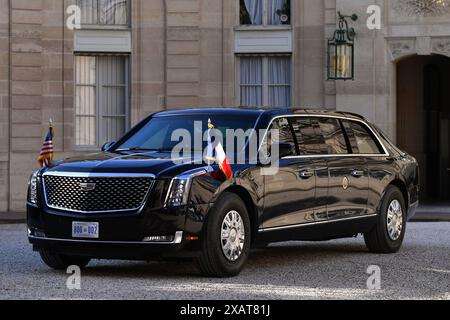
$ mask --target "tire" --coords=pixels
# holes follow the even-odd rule
[[[382,254],[389,254],[398,252],[402,245],[406,230],[406,209],[404,197],[400,189],[394,186],[390,186],[386,191],[385,196],[383,197],[377,225],[369,232],[364,235],[366,245],[370,252]],[[400,221],[398,220],[388,220],[388,213],[392,204],[394,209],[400,205],[401,213],[397,215],[402,217],[401,226],[401,231],[398,231],[398,228],[393,228],[390,230],[396,230],[394,235],[390,234],[388,227],[388,221]]]
[[[53,269],[58,270],[66,270],[70,266],[75,265],[81,268],[85,268],[89,263],[91,259],[90,258],[71,256],[63,255],[54,253],[50,250],[46,249],[41,249],[39,252],[42,260],[46,265]]]
[[[251,225],[248,213],[245,205],[240,197],[232,193],[224,193],[216,203],[209,213],[205,226],[201,255],[196,262],[201,272],[204,276],[222,278],[236,276],[241,272],[248,258],[251,244]],[[233,260],[226,256],[225,250],[222,245],[223,241],[222,236],[222,228],[225,222],[225,218],[233,212],[237,212],[241,219],[239,225],[244,228],[241,234],[245,234],[245,238],[243,241],[243,247],[240,255]],[[236,233],[236,229],[231,229],[228,234]],[[229,237],[230,241],[235,238],[237,242],[239,237]]]

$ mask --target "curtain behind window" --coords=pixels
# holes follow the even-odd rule
[[[281,25],[282,23],[281,18],[281,14],[286,5],[289,0],[268,0],[268,24],[271,25]]]
[[[246,0],[244,1],[245,3],[246,9],[249,15],[250,20],[252,25],[262,25],[263,23],[263,0]]]
[[[240,83],[241,87],[240,94],[240,100],[241,106],[248,107],[257,107],[263,105],[263,61],[261,57],[240,57]]]
[[[128,9],[128,0],[99,0],[100,2],[99,4],[101,9],[100,14],[100,24],[113,25],[127,25]]]
[[[128,0],[77,0],[76,3],[80,7],[81,11],[81,24],[86,25],[128,25]]]
[[[126,58],[119,56],[105,56],[98,58],[98,67],[99,81],[98,85],[100,127],[101,131],[99,137],[99,146],[107,142],[116,141],[124,134],[127,128],[127,100]]]
[[[268,91],[269,99],[269,103],[271,107],[287,108],[291,106],[291,61],[290,57],[269,57],[268,63],[269,93]]]
[[[97,14],[98,10],[97,5],[97,0],[77,0],[77,4],[81,11],[81,24],[86,25],[91,25],[96,24],[98,23],[97,18]]]
[[[97,144],[96,133],[97,127],[96,114],[97,116],[96,91],[97,76],[96,63],[96,58],[88,56],[76,56],[75,84],[76,88],[75,97],[75,143],[79,146],[93,146]]]

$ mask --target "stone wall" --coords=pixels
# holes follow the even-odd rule
[[[8,211],[8,196],[9,192],[8,188],[9,180],[8,175],[9,153],[9,104],[10,102],[9,95],[9,17],[8,0],[0,0],[0,212]]]

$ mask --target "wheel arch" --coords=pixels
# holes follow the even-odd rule
[[[242,186],[238,185],[233,185],[222,191],[225,192],[232,193],[238,196],[244,203],[247,209],[249,216],[252,229],[252,232],[254,235],[258,228],[258,218],[259,220],[257,206],[254,201],[250,193],[247,189]],[[254,239],[254,237],[251,238]]]
[[[407,188],[406,183],[399,178],[395,178],[388,186],[394,186],[398,188],[402,193],[405,203],[406,208],[408,211],[409,205],[409,194]],[[387,188],[386,189],[387,191]]]

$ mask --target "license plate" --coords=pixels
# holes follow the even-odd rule
[[[75,238],[81,238],[98,239],[99,237],[99,223],[83,222],[73,222],[72,225],[72,237]]]

